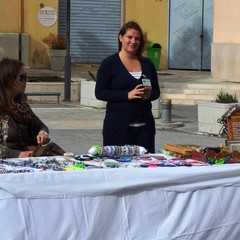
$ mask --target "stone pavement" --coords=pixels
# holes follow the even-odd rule
[[[45,104],[41,105],[37,104],[32,104],[33,111],[49,126],[51,140],[57,143],[67,151],[77,154],[82,154],[87,153],[90,147],[94,144],[98,144],[102,145],[102,123],[104,118],[105,110],[103,109],[97,109],[76,105],[66,103],[65,105],[61,104]],[[202,146],[215,146],[224,144],[224,139],[214,136],[206,135],[198,132],[197,119],[197,106],[181,105],[172,105],[172,124],[166,125],[161,124],[160,119],[156,119],[156,149],[161,148],[166,144],[196,144]],[[178,123],[182,122],[182,127],[178,127],[173,123]]]

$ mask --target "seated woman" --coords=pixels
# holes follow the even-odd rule
[[[14,59],[5,58],[0,61],[0,120],[7,121],[7,136],[1,137],[2,141],[5,137],[6,141],[6,148],[2,154],[4,157],[11,158],[22,158],[32,156],[33,151],[29,150],[29,146],[36,146],[40,144],[46,144],[49,140],[48,136],[49,130],[47,126],[36,116],[27,102],[27,96],[24,94],[26,86],[27,79],[26,70],[22,62]]]

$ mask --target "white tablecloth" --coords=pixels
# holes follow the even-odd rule
[[[240,164],[228,164],[230,165],[191,167],[166,167],[151,169],[147,168],[107,169],[97,169],[68,172],[50,172],[7,174],[0,175],[0,239],[7,240],[99,240],[160,240],[173,239],[210,240],[214,239],[221,240],[240,240],[240,214],[239,210],[240,198]]]

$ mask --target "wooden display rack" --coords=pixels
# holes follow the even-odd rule
[[[194,151],[196,151],[196,149],[201,147],[201,146],[193,144],[189,145],[191,144],[180,144],[176,145],[170,144],[164,144],[164,149],[177,153],[184,155],[192,155],[190,154]]]
[[[228,141],[229,140],[233,141],[240,140],[240,112],[238,111],[234,112],[233,111],[232,115],[227,118],[228,137]]]

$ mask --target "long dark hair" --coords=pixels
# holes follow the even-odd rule
[[[142,54],[145,46],[144,35],[143,37],[143,32],[140,26],[137,22],[132,21],[128,21],[130,22],[125,23],[121,28],[118,35],[118,48],[119,52],[120,52],[122,48],[122,44],[119,39],[120,34],[122,36],[124,36],[126,34],[127,30],[132,29],[133,29],[139,32],[140,36],[140,45],[138,49],[136,54],[139,59],[143,58],[142,57]]]
[[[13,59],[7,58],[3,58],[0,62],[0,105],[3,109],[7,109],[11,104],[14,98],[14,87],[16,84],[16,79],[20,71],[20,70],[24,65],[21,61]]]

